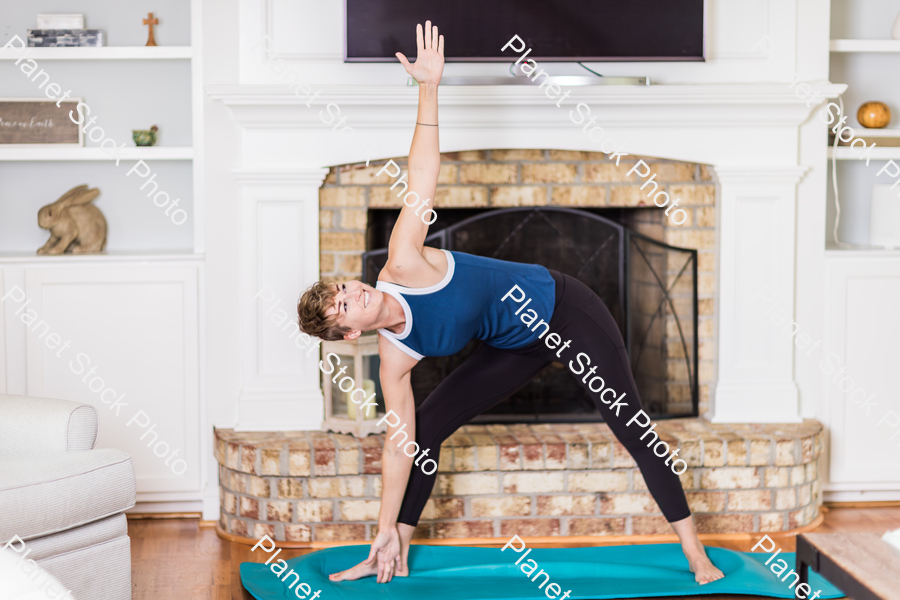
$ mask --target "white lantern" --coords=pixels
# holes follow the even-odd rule
[[[378,345],[377,334],[361,335],[357,340],[322,341],[322,355],[326,365],[329,352],[337,355],[341,361],[338,365],[332,358],[331,364],[336,365],[332,374],[322,373],[322,388],[325,401],[325,419],[322,425],[323,430],[363,437],[371,434],[386,432],[386,423],[377,426],[377,421],[384,416],[384,399],[375,391],[378,387]],[[370,406],[359,408],[367,402],[378,402],[378,408]],[[341,375],[337,373],[344,367],[348,367]]]

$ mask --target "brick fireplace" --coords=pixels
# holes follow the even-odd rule
[[[602,423],[586,423],[571,425],[468,425],[442,444],[439,476],[415,536],[420,539],[508,539],[514,533],[524,537],[568,537],[581,542],[625,535],[661,535],[671,533],[631,457]],[[372,539],[376,534],[381,488],[381,457],[384,435],[363,438],[319,432],[241,433],[217,429],[215,454],[218,461],[221,498],[220,533],[247,541],[264,536],[301,547]],[[700,534],[795,531],[814,522],[819,514],[819,466],[823,437],[821,424],[812,420],[786,425],[714,425],[702,419],[660,420],[657,432],[672,446],[677,445],[690,468],[680,476]]]
[[[821,426],[807,419],[815,413],[815,398],[799,398],[792,342],[754,319],[753,295],[766,285],[788,307],[794,306],[799,237],[797,221],[801,183],[808,168],[799,162],[799,131],[812,111],[782,83],[725,83],[715,80],[688,85],[584,86],[572,94],[593,108],[601,128],[628,153],[617,168],[563,109],[529,86],[441,86],[442,169],[434,206],[439,213],[528,206],[569,207],[599,211],[637,210],[633,227],[661,241],[698,251],[699,414],[704,418],[660,422],[660,427],[688,452],[693,445],[704,450],[690,466],[692,500],[708,531],[794,530],[816,518]],[[324,544],[328,537],[361,540],[371,536],[370,511],[378,496],[377,436],[360,440],[320,432],[323,406],[317,357],[304,355],[270,320],[255,294],[263,287],[285,307],[319,277],[359,278],[372,212],[399,206],[386,176],[375,175],[386,159],[407,154],[417,102],[416,91],[387,76],[395,66],[383,66],[384,77],[322,79],[322,98],[339,105],[353,133],[338,133],[319,119],[320,105],[309,107],[285,85],[261,82],[249,68],[239,83],[208,86],[207,93],[230,110],[240,136],[238,166],[231,171],[240,194],[240,318],[240,391],[220,420],[234,428],[217,432],[222,528],[231,536],[271,526],[277,534]],[[593,459],[594,443],[615,446],[603,424],[582,423],[569,430],[524,428],[467,430],[444,445],[452,455],[434,499],[427,535],[455,537],[453,522],[489,520],[495,536],[503,531],[502,519],[558,519],[548,532],[571,536],[582,527],[573,520],[611,518],[609,532],[640,532],[657,508],[642,503],[640,484],[628,467]],[[687,221],[677,226],[660,217],[627,164],[642,158],[658,173],[657,181],[687,212]],[[481,516],[480,508],[499,501],[511,481],[500,454],[515,446],[520,454],[522,480],[546,482],[547,490],[515,487],[506,497],[529,496],[499,516]],[[669,384],[686,381],[675,347],[665,363]],[[598,471],[589,477],[596,489],[581,488],[572,473]],[[496,481],[495,496],[470,483]],[[579,458],[586,443],[590,462]],[[604,495],[633,495],[617,501]],[[573,499],[541,499],[571,494]],[[786,447],[796,449],[788,463]]]
[[[509,535],[600,539],[623,535],[663,535],[671,532],[627,452],[602,423],[526,425],[468,425],[442,445],[439,477],[415,537],[437,539],[498,538]],[[563,206],[594,209],[647,208],[632,218],[631,227],[662,242],[698,250],[700,415],[708,411],[717,353],[714,326],[717,317],[715,256],[717,207],[713,170],[702,164],[636,156],[617,167],[600,152],[534,149],[444,152],[434,206],[439,211],[536,206]],[[360,438],[323,432],[244,432],[217,430],[216,442],[221,498],[220,532],[241,539],[266,535],[292,545],[311,546],[372,539],[377,531],[383,435]],[[822,450],[822,427],[816,421],[766,425],[716,424],[701,418],[659,420],[660,438],[679,448],[689,467],[681,478],[701,534],[787,532],[808,526],[819,517],[819,457]],[[393,180],[377,173],[386,160],[330,167],[318,192],[319,265],[320,275],[341,281],[360,278],[371,209],[400,208],[401,199],[388,189]],[[641,179],[626,172],[641,158],[657,173],[660,189],[679,199],[688,216],[682,225],[671,225],[640,188]],[[690,398],[679,344],[671,344],[666,372],[672,392]],[[405,167],[405,158],[393,159]]]
[[[503,208],[525,206],[559,206],[608,209],[646,207],[630,224],[632,228],[659,241],[698,250],[699,346],[699,389],[700,415],[707,410],[716,352],[713,325],[715,318],[715,189],[710,171],[705,165],[641,157],[615,165],[603,153],[527,149],[455,152],[443,154],[441,171],[434,204],[438,210]],[[346,165],[331,168],[320,191],[320,268],[322,276],[342,281],[360,278],[362,269],[360,258],[366,247],[368,209],[401,208],[403,199],[389,188],[394,181],[385,173],[377,174],[384,161],[374,163]],[[690,390],[683,350],[671,319],[667,375],[668,404],[674,413],[690,413]],[[651,167],[662,190],[679,199],[688,216],[682,225],[672,225],[646,194],[653,186],[641,190],[641,178],[626,173],[640,158]],[[670,280],[676,276],[680,266],[672,265],[667,274]],[[405,168],[405,157],[393,160]]]

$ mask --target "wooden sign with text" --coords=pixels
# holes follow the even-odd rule
[[[69,112],[78,115],[75,109],[81,99],[73,99],[61,102],[57,105],[57,101],[44,99],[24,98],[20,99],[0,99],[0,145],[62,145],[83,146],[83,134],[79,126],[69,118]]]

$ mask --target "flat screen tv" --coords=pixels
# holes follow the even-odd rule
[[[345,62],[376,62],[395,61],[394,52],[401,51],[412,61],[416,54],[414,33],[416,24],[431,20],[445,37],[445,60],[450,61],[505,62],[517,55],[509,49],[501,53],[501,48],[516,34],[533,50],[527,57],[539,61],[704,61],[704,0],[345,0]]]

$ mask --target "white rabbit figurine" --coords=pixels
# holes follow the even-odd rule
[[[41,228],[50,230],[51,237],[36,253],[41,254],[82,253],[101,252],[105,246],[107,234],[107,223],[101,211],[90,202],[100,194],[99,188],[89,189],[87,185],[80,185],[68,191],[54,203],[40,208],[38,215],[38,224]]]

